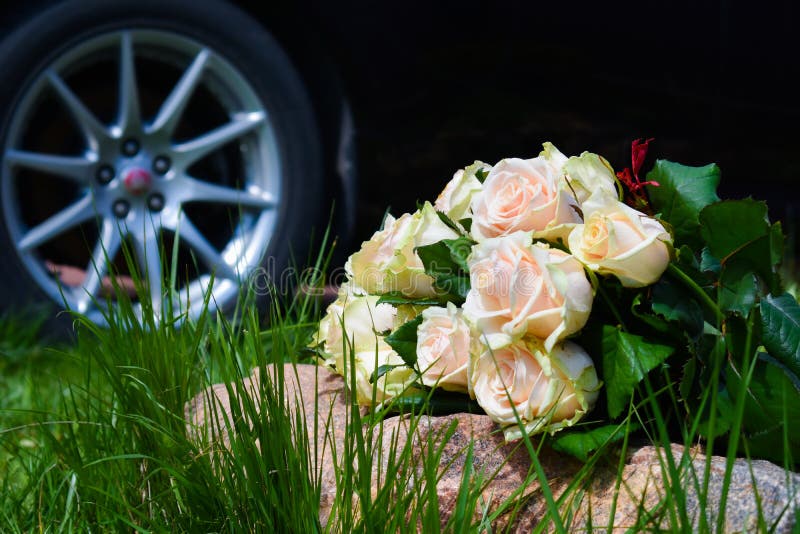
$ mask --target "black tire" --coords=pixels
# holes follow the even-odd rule
[[[236,7],[219,0],[196,2],[189,0],[68,0],[52,6],[23,22],[10,32],[0,45],[0,70],[3,74],[3,82],[0,86],[0,147],[5,147],[10,122],[17,104],[37,77],[51,62],[84,40],[113,30],[145,28],[173,32],[200,42],[231,63],[248,81],[267,109],[275,130],[282,162],[281,185],[282,193],[276,225],[266,256],[270,271],[279,271],[289,265],[291,257],[304,258],[312,228],[324,225],[319,214],[327,214],[324,196],[322,149],[312,106],[303,82],[283,49],[256,20]],[[47,303],[58,308],[59,304],[40,287],[18,255],[5,225],[5,219],[0,213],[0,247],[5,253],[0,265],[0,313]]]

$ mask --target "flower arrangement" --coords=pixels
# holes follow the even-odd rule
[[[324,364],[347,377],[354,377],[355,397],[360,404],[377,405],[395,397],[417,396],[432,388],[469,395],[502,428],[507,439],[572,427],[603,399],[599,420],[617,420],[653,373],[678,386],[686,409],[703,414],[707,436],[726,432],[726,415],[736,410],[772,410],[763,429],[752,423],[752,434],[768,440],[785,416],[769,393],[771,386],[800,401],[800,310],[794,297],[783,291],[778,273],[784,240],[779,224],[769,224],[764,203],[751,200],[721,201],[716,193],[720,170],[715,165],[688,167],[660,159],[644,181],[640,176],[650,140],[633,142],[631,166],[616,174],[604,157],[587,152],[569,158],[548,142],[534,159],[507,158],[493,165],[479,162],[457,171],[436,200],[396,219],[387,214],[383,226],[346,263],[347,279],[323,320],[312,343]],[[721,380],[728,395],[710,402],[698,392]],[[792,446],[800,443],[800,435],[784,427]],[[584,432],[608,433],[610,426],[595,426]],[[757,393],[752,388],[754,379],[763,381]]]

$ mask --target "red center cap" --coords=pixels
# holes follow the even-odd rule
[[[152,184],[152,176],[146,169],[139,167],[134,167],[125,172],[124,179],[124,188],[131,194],[140,195],[148,191]]]

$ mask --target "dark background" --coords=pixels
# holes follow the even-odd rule
[[[641,137],[654,137],[647,169],[656,157],[693,165],[715,162],[722,167],[722,198],[751,197],[768,200],[772,219],[784,219],[792,254],[797,240],[793,230],[798,211],[797,184],[800,110],[796,80],[800,78],[799,9],[793,0],[640,2],[439,1],[333,2],[326,0],[275,1],[241,0],[234,2],[259,20],[288,51],[309,88],[326,145],[329,182],[335,182],[335,141],[342,98],[349,104],[355,123],[359,189],[355,219],[339,223],[339,233],[352,236],[345,248],[350,250],[376,230],[388,205],[397,214],[415,209],[416,200],[433,200],[455,171],[478,159],[492,164],[504,157],[538,156],[542,142],[549,140],[568,156],[587,150],[606,156],[617,171],[629,165],[631,140]],[[53,0],[33,0],[23,3],[1,1],[0,35],[18,20],[47,7]]]
[[[364,4],[310,3],[304,11],[306,22],[340,76],[356,122],[360,196],[355,242],[369,238],[389,204],[396,213],[413,210],[417,199],[434,199],[454,171],[478,159],[491,163],[508,156],[531,157],[538,155],[543,141],[550,140],[568,156],[587,150],[603,154],[618,171],[629,165],[631,139],[654,136],[648,169],[655,157],[696,165],[717,162],[722,168],[721,197],[751,196],[769,201],[772,219],[785,218],[789,231],[795,226],[799,107],[796,82],[800,73],[798,54],[798,9],[794,2],[711,2],[629,3],[473,2],[441,3],[403,2]],[[274,32],[291,43],[285,28],[278,24]]]

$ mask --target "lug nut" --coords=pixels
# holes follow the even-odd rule
[[[139,151],[140,147],[139,142],[135,139],[131,138],[123,142],[122,147],[122,152],[127,156],[132,156],[136,155]]]
[[[148,206],[151,211],[157,212],[161,211],[164,207],[165,203],[163,195],[159,193],[155,193],[150,195],[148,199]]]
[[[119,218],[123,218],[127,216],[130,210],[130,204],[125,200],[120,199],[120,200],[115,201],[112,207],[113,213]]]
[[[165,156],[161,155],[156,157],[153,161],[152,167],[155,173],[162,175],[166,173],[170,168],[171,163],[169,158]]]
[[[115,176],[115,172],[113,168],[109,165],[103,165],[97,169],[96,178],[99,183],[105,185],[109,183],[113,180]]]

